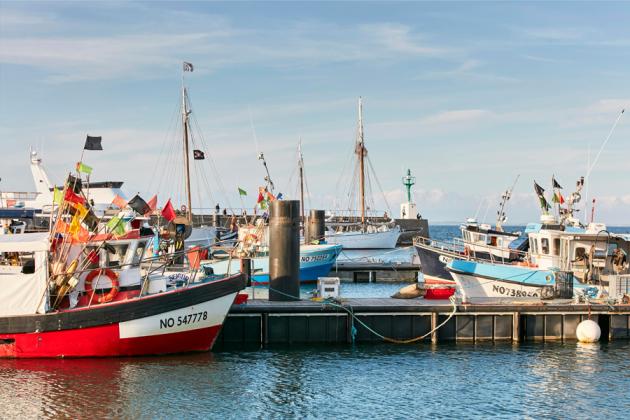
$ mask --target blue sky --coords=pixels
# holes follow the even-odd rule
[[[413,193],[422,215],[433,221],[458,221],[475,214],[491,222],[502,191],[520,174],[508,212],[512,223],[536,220],[539,214],[532,186],[534,178],[547,189],[554,173],[567,192],[578,177],[586,172],[588,156],[595,157],[622,108],[630,106],[630,3],[523,2],[503,3],[369,3],[55,2],[0,2],[0,7],[0,136],[4,157],[0,177],[2,190],[32,190],[27,164],[29,145],[40,149],[52,177],[59,180],[79,157],[86,133],[103,136],[104,151],[87,153],[86,162],[94,167],[94,178],[125,180],[128,192],[149,195],[159,189],[161,201],[181,194],[177,175],[169,169],[176,144],[175,114],[179,99],[182,59],[194,63],[195,71],[186,77],[204,146],[216,165],[203,161],[206,178],[194,188],[204,205],[241,206],[235,187],[250,190],[249,207],[264,174],[256,153],[265,152],[276,186],[288,196],[295,192],[295,159],[298,137],[302,138],[312,208],[347,207],[348,164],[356,131],[356,98],[364,97],[365,141],[380,184],[395,214],[404,194],[400,179],[408,167],[418,179]],[[630,224],[630,111],[622,117],[590,176],[589,195],[598,199],[596,218],[611,224]],[[373,206],[385,210],[384,198],[376,193]]]

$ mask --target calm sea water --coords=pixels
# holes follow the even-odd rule
[[[214,418],[218,419],[281,418],[491,418],[627,418],[630,406],[630,342],[615,342],[592,345],[566,344],[495,344],[384,345],[325,347],[277,348],[252,351],[241,350],[168,357],[77,360],[0,360],[0,418]]]

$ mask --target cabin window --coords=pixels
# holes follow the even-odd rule
[[[120,267],[124,262],[125,257],[128,248],[128,244],[122,244],[112,245],[110,244],[111,248],[108,254],[109,260],[107,265],[110,267]],[[116,252],[110,252],[114,250]]]
[[[497,237],[495,236],[491,236],[490,239],[490,245],[493,246],[497,246]]]
[[[478,235],[478,241],[481,242],[485,242],[486,240],[486,235],[480,235],[482,234]]]
[[[549,254],[549,243],[548,238],[542,238],[541,241],[541,248],[542,254],[546,254],[545,255]]]
[[[133,263],[134,265],[140,263],[140,262],[143,258],[145,250],[147,244],[146,242],[143,242],[139,243],[137,248],[133,259]]]
[[[559,256],[560,254],[560,238],[554,238],[553,243],[553,251],[554,255]]]
[[[577,261],[581,261],[586,259],[586,251],[584,247],[576,247],[575,250],[575,256],[574,260]]]
[[[0,269],[0,273],[6,272],[9,273],[21,272],[23,274],[33,274],[35,271],[35,260],[33,252],[5,252],[0,254]]]

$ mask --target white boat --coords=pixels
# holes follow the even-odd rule
[[[0,192],[0,208],[22,208],[35,210],[38,214],[42,214],[47,218],[53,209],[53,196],[55,184],[51,182],[45,169],[42,163],[42,159],[35,150],[30,150],[30,168],[35,188],[35,192]],[[87,200],[94,203],[93,209],[97,215],[101,216],[110,206],[115,197],[120,195],[124,200],[127,196],[122,188],[123,182],[119,181],[107,181],[91,182],[83,181],[82,184]]]
[[[366,158],[368,153],[364,141],[363,119],[362,108],[362,98],[359,98],[358,109],[358,127],[357,136],[355,144],[355,153],[357,156],[356,170],[358,171],[359,187],[360,222],[344,226],[340,226],[336,229],[332,229],[332,223],[329,224],[325,234],[327,243],[341,244],[345,249],[386,249],[395,248],[397,242],[401,232],[399,226],[395,226],[393,221],[379,225],[380,226],[369,225],[366,214],[367,210],[366,199]]]
[[[599,295],[612,295],[619,292],[618,288],[624,284],[622,293],[630,293],[630,268],[628,264],[628,257],[630,253],[630,239],[627,235],[611,234],[603,223],[591,223],[587,226],[583,226],[574,218],[572,205],[579,201],[575,198],[581,187],[581,181],[578,181],[578,192],[574,193],[568,207],[559,212],[562,216],[559,221],[552,215],[548,213],[546,200],[540,200],[544,213],[541,217],[541,223],[529,223],[526,228],[529,244],[529,253],[528,258],[516,264],[503,264],[480,261],[468,261],[455,258],[448,262],[447,267],[456,283],[460,294],[466,302],[472,302],[490,299],[505,298],[521,300],[526,299],[552,297],[567,291],[565,298],[572,298],[572,291],[578,290],[580,294]]]
[[[332,244],[337,244],[342,245],[344,249],[388,249],[395,248],[400,234],[400,226],[395,226],[391,228],[375,228],[374,230],[360,231],[337,232],[333,230],[327,230],[325,234],[326,242]]]

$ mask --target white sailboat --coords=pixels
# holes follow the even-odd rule
[[[346,249],[386,249],[395,248],[397,242],[400,235],[400,226],[393,226],[393,221],[387,224],[375,225],[369,224],[366,215],[366,170],[365,159],[367,155],[367,150],[365,146],[364,139],[362,108],[362,98],[359,98],[358,111],[359,115],[357,137],[355,147],[355,153],[358,158],[359,184],[359,196],[361,219],[359,225],[340,224],[334,229],[331,222],[326,232],[326,242],[333,244],[340,244]]]

